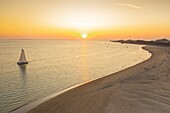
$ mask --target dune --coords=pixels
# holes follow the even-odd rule
[[[124,70],[99,79],[80,86],[70,90],[57,96],[50,99],[31,109],[26,111],[22,111],[22,113],[26,112],[29,113],[170,113],[170,47],[146,46],[142,48],[148,51],[152,54],[151,58],[143,62],[132,67],[128,68]]]

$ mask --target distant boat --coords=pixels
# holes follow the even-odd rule
[[[19,65],[28,64],[27,60],[26,62],[26,58],[25,54],[24,49],[21,49],[21,54],[18,62],[16,63]]]

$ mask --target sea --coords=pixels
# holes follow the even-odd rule
[[[42,98],[62,91],[72,86],[84,83],[88,81],[98,79],[132,66],[148,59],[151,55],[150,53],[142,49],[142,45],[137,45],[123,44],[106,41],[78,40],[0,40],[0,113],[6,113],[25,105],[33,102]],[[27,61],[30,62],[26,65],[20,66],[17,63],[20,57],[21,49],[24,49]]]

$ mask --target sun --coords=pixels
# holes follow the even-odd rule
[[[82,34],[81,37],[85,39],[86,37],[87,39],[87,34]]]

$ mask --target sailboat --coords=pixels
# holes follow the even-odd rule
[[[16,63],[19,65],[28,64],[27,60],[26,62],[26,58],[25,54],[24,49],[21,49],[21,54],[18,62]]]

